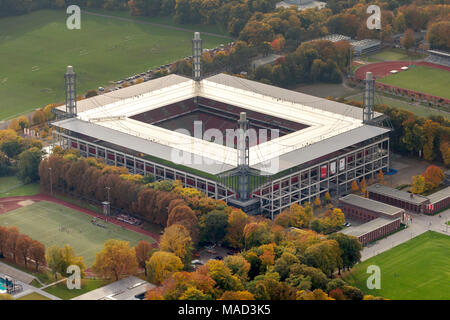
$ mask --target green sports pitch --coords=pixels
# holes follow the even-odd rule
[[[95,259],[95,254],[101,250],[105,241],[112,239],[124,240],[130,242],[130,246],[135,246],[139,241],[144,240],[154,244],[154,239],[139,233],[122,228],[113,224],[102,221],[100,222],[108,228],[102,228],[91,223],[93,217],[89,215],[55,203],[41,201],[0,215],[0,225],[5,226],[14,226],[18,227],[20,232],[28,235],[32,238],[41,241],[47,248],[53,245],[61,247],[66,244],[71,245],[76,254],[83,256],[86,265],[91,266]]]
[[[64,74],[67,65],[73,65],[78,77],[78,93],[82,94],[91,89],[109,85],[111,81],[119,80],[177,60],[192,54],[191,41],[193,34],[191,30],[173,29],[174,25],[168,27],[151,25],[132,19],[124,20],[119,17],[101,17],[81,12],[81,30],[68,30],[66,26],[67,15],[64,11],[42,10],[25,15],[0,19],[0,120],[11,118],[55,102],[62,102],[64,98]],[[220,36],[202,35],[204,48],[212,48],[232,40]]]
[[[450,72],[440,69],[423,66],[415,66],[409,68],[409,70],[400,72],[396,74],[390,75],[376,81],[386,84],[419,92],[445,98],[450,99],[450,93],[449,89],[450,79]]]
[[[385,298],[398,300],[446,300],[450,299],[450,236],[430,231],[427,232],[392,249],[367,260],[354,267],[350,273],[345,279],[353,285],[357,286],[367,294],[375,295],[380,295]],[[366,273],[367,267],[371,265],[376,265],[380,267],[381,273],[381,289],[377,289],[369,290],[366,285],[367,278],[371,275]]]

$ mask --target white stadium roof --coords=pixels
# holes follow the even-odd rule
[[[171,154],[182,151],[186,154],[195,155],[209,161],[199,166],[185,163],[181,164],[215,174],[237,167],[237,149],[210,142],[135,120],[129,117],[151,110],[198,96],[284,119],[308,125],[306,128],[260,144],[250,148],[249,155],[250,166],[261,169],[265,163],[278,158],[279,164],[271,174],[284,170],[307,161],[311,157],[319,157],[333,152],[336,146],[343,148],[367,139],[384,133],[389,130],[362,124],[362,109],[344,104],[224,74],[220,74],[202,80],[198,83],[190,79],[175,75],[171,75],[84,100],[78,102],[78,113],[77,118],[60,121],[53,125],[91,136],[96,138],[175,162]],[[59,110],[64,111],[63,105]]]

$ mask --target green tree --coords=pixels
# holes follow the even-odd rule
[[[18,167],[18,176],[23,182],[28,183],[39,180],[39,173],[38,169],[42,156],[42,152],[38,148],[34,147],[24,151],[19,155],[17,167]]]

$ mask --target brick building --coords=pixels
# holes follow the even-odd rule
[[[368,222],[375,219],[380,217],[388,219],[394,219],[398,218],[403,219],[404,210],[400,208],[389,205],[384,203],[369,199],[354,194],[350,194],[346,196],[339,199],[339,206],[344,213],[347,218],[363,222]]]
[[[424,209],[424,213],[428,214],[432,214],[440,211],[450,206],[450,187],[446,187],[446,188],[432,194],[426,197],[429,199],[429,203],[425,204]]]
[[[381,218],[377,218],[370,221],[359,226],[349,228],[341,232],[343,233],[357,237],[360,242],[364,245],[390,234],[396,230],[400,227],[400,218],[393,219]]]
[[[424,211],[425,204],[429,203],[429,199],[423,196],[417,195],[383,185],[377,183],[367,187],[368,197],[371,199],[395,206],[411,212],[418,213],[423,213]]]

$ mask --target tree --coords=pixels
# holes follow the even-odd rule
[[[378,174],[377,175],[378,183],[383,184],[384,182],[384,175],[382,171],[383,170],[379,170]]]
[[[421,175],[417,175],[412,177],[412,181],[411,192],[414,194],[422,194],[426,189],[426,183],[425,178]]]
[[[321,202],[319,197],[317,196],[314,201],[314,204],[316,208],[320,208],[321,206]]]
[[[187,265],[191,261],[192,240],[188,230],[182,225],[178,224],[173,224],[165,229],[163,234],[160,240],[160,245],[159,243],[160,250],[174,253],[177,256]]]
[[[337,241],[333,240],[326,240],[312,245],[307,248],[304,253],[306,264],[313,267],[318,268],[328,275],[331,276],[338,267],[342,265],[342,251],[339,247]]]
[[[35,111],[32,117],[32,124],[35,125],[39,125],[44,124],[47,118],[45,112],[42,110],[40,109]]]
[[[66,244],[63,248],[58,248],[57,246],[53,246],[49,248],[46,255],[46,259],[48,266],[53,272],[56,280],[57,276],[57,273],[60,273],[63,277],[67,272],[67,268],[72,265],[76,265],[81,269],[82,275],[86,267],[83,262],[83,256],[76,257],[74,252],[71,246]]]
[[[25,268],[27,268],[27,264],[30,252],[31,246],[33,241],[29,236],[25,235],[20,235],[17,241],[17,252],[23,262],[24,262]]]
[[[212,299],[210,295],[204,293],[204,292],[193,287],[189,287],[180,297],[179,300],[188,300],[192,301],[205,300],[210,300]]]
[[[228,217],[228,225],[225,239],[228,245],[234,248],[243,248],[244,244],[244,229],[245,225],[249,222],[249,217],[242,210],[234,209]]]
[[[179,271],[183,269],[183,264],[180,258],[171,252],[159,251],[154,253],[147,263],[148,275],[148,280],[153,283],[157,284],[161,284],[168,276],[174,272]]]
[[[431,44],[433,48],[437,49],[446,50],[450,50],[450,41],[448,35],[450,32],[450,21],[439,21],[431,24],[428,29],[427,34],[427,41]]]
[[[33,147],[24,151],[19,155],[17,167],[18,167],[18,175],[20,179],[26,183],[30,183],[39,179],[39,172],[38,168],[42,157],[42,151],[35,147]]]
[[[353,180],[351,185],[351,189],[353,193],[356,193],[359,189],[359,188],[358,184],[356,180]]]
[[[211,278],[215,281],[217,290],[220,296],[220,292],[229,291],[235,291],[242,290],[243,286],[241,281],[238,277],[233,275],[231,271],[225,264],[223,261],[215,260],[209,260],[206,265],[209,274]]]
[[[314,290],[309,292],[305,291],[299,291],[297,294],[297,300],[334,300],[328,296],[325,292],[320,289],[316,289]]]
[[[135,250],[128,244],[130,242],[111,239],[105,242],[101,251],[96,254],[95,261],[92,267],[94,272],[104,278],[109,279],[112,277],[117,281],[123,276],[131,275],[137,273],[138,264]]]
[[[411,29],[407,29],[404,34],[404,35],[401,40],[401,45],[407,50],[408,50],[416,45],[416,40],[414,35],[414,31]]]
[[[232,256],[228,256],[224,259],[224,263],[226,267],[227,267],[231,270],[232,274],[238,277],[243,281],[246,281],[248,277],[248,273],[250,270],[250,263],[243,257],[238,255],[234,255]]]
[[[360,183],[360,189],[364,197],[366,196],[366,193],[367,183],[365,178],[363,178]]]
[[[437,188],[441,183],[445,177],[445,176],[442,170],[438,167],[434,165],[430,165],[426,170],[423,176],[425,179],[426,185],[427,190],[433,190]]]
[[[144,240],[141,240],[134,248],[136,257],[138,264],[139,267],[144,269],[145,275],[146,276],[147,276],[147,272],[146,263],[151,256],[153,251],[153,248],[150,243]]]
[[[255,300],[255,298],[252,293],[251,293],[247,291],[228,291],[224,292],[219,300]]]
[[[212,243],[214,244],[222,240],[225,236],[228,224],[228,217],[227,213],[221,210],[214,210],[202,218],[200,223],[200,227],[203,241]]]
[[[271,243],[273,240],[273,235],[270,231],[268,224],[265,220],[260,222],[253,222],[246,225],[244,229],[245,248],[250,248],[259,246],[265,244]]]
[[[329,236],[328,235],[328,239],[337,241],[339,247],[342,251],[341,257],[342,261],[342,266],[349,269],[355,265],[356,263],[360,262],[361,256],[362,245],[360,241],[356,237],[348,235],[341,233],[336,233]],[[340,267],[339,270],[340,273]]]
[[[327,204],[331,202],[331,196],[329,192],[327,191],[324,196],[324,200],[326,204],[327,202]]]
[[[35,269],[37,273],[40,265],[45,265],[46,263],[45,250],[45,246],[37,240],[33,240],[31,244],[29,253],[30,259],[34,261],[35,265]]]
[[[12,255],[14,263],[16,262],[17,248],[18,240],[20,236],[20,235],[19,231],[17,227],[11,227],[7,229],[6,250],[6,252]]]

